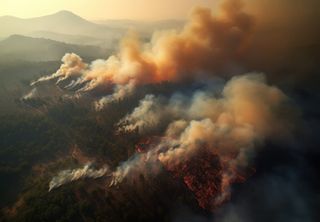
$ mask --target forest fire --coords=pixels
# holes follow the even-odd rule
[[[155,146],[161,141],[162,137],[157,136],[154,136],[150,137],[144,138],[138,142],[135,146],[135,149],[137,153],[144,153],[151,149]]]
[[[165,169],[171,173],[175,179],[182,179],[184,183],[187,187],[194,195],[197,200],[200,207],[207,210],[212,210],[217,206],[215,201],[218,196],[220,196],[224,188],[223,185],[223,179],[222,168],[223,166],[218,155],[211,152],[205,147],[202,148],[190,158],[186,160],[179,163],[172,164],[162,163]],[[156,145],[159,141],[160,137],[149,137],[140,141],[135,147],[137,153],[144,153],[151,149],[151,147]]]
[[[141,141],[137,144],[136,143],[135,148],[136,152],[141,153],[145,152],[147,148],[148,148],[151,143],[151,139],[150,138],[146,138],[148,139],[145,139]]]
[[[1,1],[0,11],[0,222],[30,221],[35,222],[52,221],[165,222],[317,222],[320,217],[320,160],[320,78],[319,74],[320,48],[320,0],[182,0],[178,1],[162,0],[107,0],[78,1],[76,5],[71,1],[27,0]]]
[[[216,207],[214,203],[215,198],[220,195],[222,187],[222,170],[220,162],[218,155],[212,153],[205,149],[204,149],[198,153],[188,160],[180,164],[172,166],[165,166],[166,169],[173,174],[175,178],[179,178],[183,180],[186,185],[194,194],[197,200],[200,207],[208,210],[212,210]]]
[[[206,210],[212,211],[223,204],[230,199],[231,192],[230,191],[230,186],[235,183],[241,183],[245,181],[248,176],[255,172],[253,169],[249,170],[246,167],[244,168],[234,165],[236,159],[239,154],[239,152],[234,151],[227,154],[226,153],[222,155],[206,146],[199,147],[196,152],[192,153],[189,157],[178,161],[168,162],[162,161],[157,152],[161,153],[159,149],[155,153],[153,149],[161,142],[161,139],[166,139],[170,141],[173,138],[165,137],[158,137],[154,136],[145,138],[135,145],[136,152],[146,157],[155,154],[166,170],[172,174],[175,179],[183,180],[183,181],[186,186],[194,195],[200,207]]]

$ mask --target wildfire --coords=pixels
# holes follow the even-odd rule
[[[243,170],[229,164],[237,157],[237,153],[230,153],[226,156],[221,156],[204,146],[201,148],[189,158],[179,162],[170,163],[161,162],[166,170],[172,174],[175,179],[181,179],[189,190],[193,193],[200,207],[207,210],[213,210],[225,203],[230,197],[230,185],[237,183],[241,183],[245,181],[249,174]],[[161,137],[149,137],[140,141],[135,147],[137,153],[146,154],[158,143]],[[251,172],[254,173],[252,168]]]
[[[190,191],[191,190],[194,194],[200,207],[210,210],[214,207],[214,199],[220,195],[222,187],[222,171],[220,160],[218,155],[212,153],[205,149],[204,149],[188,160],[180,164],[172,166],[164,166],[168,171],[172,173],[175,178],[183,179],[184,182]]]

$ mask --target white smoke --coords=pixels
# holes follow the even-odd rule
[[[81,179],[87,178],[91,178],[96,179],[105,176],[110,171],[108,166],[106,165],[105,164],[102,168],[98,169],[93,168],[92,163],[88,163],[81,168],[64,170],[60,172],[59,172],[57,176],[53,177],[49,184],[49,192],[53,189],[54,189],[63,185],[67,183]]]
[[[126,85],[117,85],[115,86],[113,94],[106,96],[103,97],[99,100],[94,103],[96,111],[97,110],[101,110],[106,107],[113,102],[120,100],[133,93],[134,89],[135,89],[135,85],[134,81],[132,81]]]
[[[39,93],[37,88],[33,88],[31,91],[22,97],[23,100],[28,100],[36,98],[39,96]]]
[[[73,76],[79,77],[82,75],[83,71],[87,68],[87,64],[83,62],[81,58],[77,55],[74,53],[66,53],[61,60],[63,63],[58,70],[54,73],[50,75],[42,77],[35,81],[31,83],[31,87],[32,86],[39,84],[39,83],[54,80],[56,84],[58,84],[63,81],[69,78],[70,77],[75,77]],[[73,83],[71,81],[69,85]]]

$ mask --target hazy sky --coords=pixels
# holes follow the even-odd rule
[[[85,18],[93,20],[94,19],[134,19],[145,20],[170,19],[174,18],[178,19],[185,18],[188,14],[193,6],[200,5],[214,7],[219,0],[0,0],[0,15],[11,15],[24,18],[40,16],[50,14],[62,10],[69,10]]]

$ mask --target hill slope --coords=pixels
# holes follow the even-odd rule
[[[93,46],[87,46],[71,44],[68,44],[52,40],[40,38],[34,38],[18,35],[13,35],[4,40],[0,41],[0,60],[17,60],[34,61],[51,61],[60,60],[65,53],[69,52],[73,52],[85,58],[89,58],[91,59],[107,57],[107,51],[99,47]]]
[[[0,17],[0,37],[7,37],[14,34],[31,36],[39,31],[44,32],[48,32],[55,33],[56,36],[59,36],[59,34],[76,36],[85,36],[100,39],[111,42],[115,39],[119,39],[122,34],[126,31],[119,28],[109,27],[105,25],[101,25],[88,21],[73,13],[68,11],[61,11],[54,14],[49,15],[40,17],[24,19],[11,16],[4,16]],[[38,36],[36,37],[47,37],[46,35]],[[56,40],[61,40],[59,39],[53,39]]]

